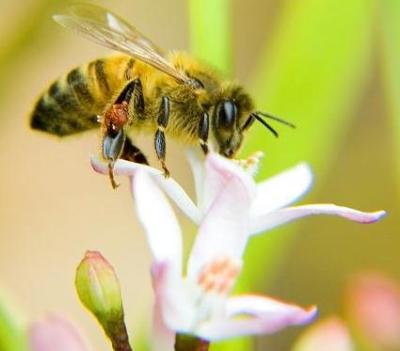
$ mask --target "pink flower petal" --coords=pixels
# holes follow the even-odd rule
[[[361,275],[351,284],[348,295],[348,311],[354,328],[360,336],[364,338],[366,342],[378,350],[400,350],[400,285],[381,274],[375,273]]]
[[[352,351],[353,347],[351,337],[348,329],[344,323],[337,318],[331,318],[316,324],[306,331],[295,344],[293,351],[321,351],[319,350],[328,351]]]
[[[188,160],[190,164],[194,180],[194,184],[196,193],[196,203],[199,208],[204,208],[204,188],[205,176],[204,157],[202,160],[197,149],[189,148],[188,153],[187,151]]]
[[[307,310],[294,305],[288,304],[266,297],[250,295],[246,295],[227,299],[227,309],[228,319],[213,322],[201,325],[196,334],[206,339],[211,341],[247,335],[268,334],[274,333],[287,327],[301,325],[311,322],[315,317],[317,313],[316,307],[312,307]]]
[[[361,223],[372,223],[377,221],[385,215],[385,211],[367,212],[363,212],[346,207],[334,205],[335,204],[314,204],[310,205],[306,205],[286,208],[261,216],[253,218],[251,222],[252,225],[250,231],[253,234],[260,233],[296,219],[312,215],[333,215],[338,216]]]
[[[86,351],[87,349],[78,332],[72,325],[61,317],[53,316],[49,316],[45,319],[35,323],[30,327],[29,334],[29,343],[32,351]]]
[[[203,189],[203,203],[198,205],[202,213],[206,213],[218,195],[225,187],[231,178],[236,178],[242,182],[251,196],[255,196],[255,183],[252,177],[240,167],[240,166],[218,154],[210,152],[206,159],[205,168],[205,173]]]
[[[189,293],[184,284],[179,272],[177,272],[169,262],[166,261],[152,264],[152,276],[153,288],[155,292],[155,325],[161,334],[168,335],[168,330],[183,332],[188,332],[193,326],[196,311],[195,296]]]
[[[225,182],[219,193],[214,200],[201,224],[189,258],[188,267],[188,276],[195,277],[205,264],[209,263],[219,257],[227,257],[240,262],[244,250],[247,243],[249,222],[248,209],[251,203],[251,193],[247,183],[243,182],[241,178],[231,174]]]
[[[157,183],[165,192],[190,219],[195,223],[199,223],[202,216],[199,210],[181,186],[172,178],[165,178],[162,172],[156,168],[120,159],[114,164],[114,174],[117,176],[126,176],[133,177],[137,171],[142,170],[153,176],[153,178]],[[91,162],[92,168],[99,173],[108,176],[108,165],[100,160],[96,157],[92,157]]]
[[[310,167],[305,163],[301,163],[296,166],[262,182],[257,185],[257,195],[255,200],[252,205],[251,210],[252,215],[256,216],[265,214],[286,206],[298,200],[302,195],[308,191],[312,183],[313,177]]]
[[[149,245],[156,262],[168,261],[174,264],[175,268],[180,272],[182,267],[182,240],[181,231],[175,215],[166,197],[150,175],[144,171],[141,170],[136,172],[135,176],[132,181],[132,191],[136,200],[136,207],[139,219],[145,230]]]
[[[161,263],[154,263],[152,267],[152,274],[153,286],[155,294],[155,299],[153,311],[153,325],[152,332],[153,336],[151,341],[153,350],[168,351],[174,349],[175,331],[169,328],[164,321],[163,314],[163,304],[166,304],[166,295],[165,291],[167,282],[167,272],[168,266],[166,262]]]

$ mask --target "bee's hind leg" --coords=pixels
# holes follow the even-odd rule
[[[200,145],[205,155],[207,155],[209,150],[208,144],[209,126],[209,117],[207,112],[204,112],[199,124],[199,128],[198,132],[199,140]]]
[[[147,158],[145,156],[141,150],[133,144],[129,137],[127,137],[125,141],[125,143],[124,148],[120,157],[122,159],[141,164],[149,165]]]
[[[169,118],[170,110],[170,101],[168,97],[164,96],[162,99],[160,107],[159,114],[157,121],[158,127],[155,135],[154,142],[155,151],[163,169],[165,177],[169,177],[170,173],[166,166],[165,160],[166,150],[165,130],[167,126]]]

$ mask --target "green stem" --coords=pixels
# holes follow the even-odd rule
[[[115,322],[110,324],[110,326],[104,329],[106,334],[109,338],[111,342],[114,351],[133,351],[129,342],[129,338],[123,316]]]
[[[176,334],[175,345],[175,351],[208,351],[209,349],[210,343],[206,340],[198,338],[192,335],[182,334]]]

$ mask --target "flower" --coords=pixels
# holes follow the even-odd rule
[[[228,297],[242,266],[242,255],[246,245],[247,227],[246,213],[245,209],[250,203],[249,189],[236,178],[232,178],[226,186],[223,192],[212,206],[202,221],[186,267],[186,276],[183,276],[182,251],[182,238],[181,231],[174,213],[163,193],[150,176],[145,171],[137,171],[133,179],[132,186],[135,197],[138,214],[147,235],[154,259],[152,270],[157,309],[168,328],[179,333],[195,335],[202,339],[212,341],[242,335],[272,333],[287,326],[308,323],[315,315],[317,310],[313,307],[306,309],[276,301],[267,297],[251,295],[232,297]],[[236,204],[226,209],[225,203]],[[237,318],[246,314],[247,318]]]
[[[29,330],[29,346],[32,351],[84,351],[88,350],[79,333],[73,325],[72,325],[64,319],[58,316],[51,315],[40,321],[38,321],[32,324]]]
[[[360,343],[365,344],[365,348],[376,350],[400,350],[400,284],[380,273],[374,273],[370,272],[361,274],[352,281],[347,291],[346,309],[350,324],[355,335]]]
[[[160,171],[150,167],[122,160],[116,162],[114,170],[116,175],[127,175],[131,177],[132,190],[139,218],[145,230],[154,259],[152,272],[156,301],[156,315],[161,316],[168,328],[179,333],[192,334],[211,341],[242,335],[272,333],[291,325],[300,325],[311,321],[316,315],[316,307],[304,309],[297,306],[280,302],[265,296],[249,295],[228,297],[241,270],[242,258],[248,239],[253,235],[301,217],[314,214],[332,214],[363,223],[372,223],[384,215],[383,211],[368,213],[330,204],[284,207],[298,198],[310,187],[312,176],[309,167],[303,163],[285,172],[259,184],[255,183],[250,172],[246,172],[240,165],[214,153],[208,155],[204,164],[191,152],[189,157],[194,175],[197,199],[197,206],[173,178],[164,179]],[[184,271],[182,261],[182,234],[174,213],[165,196],[165,191],[181,210],[200,227]],[[99,173],[108,174],[107,166],[96,159],[92,159],[92,166]],[[251,170],[257,162],[257,157],[244,164]]]
[[[336,317],[331,317],[319,322],[304,333],[301,336],[292,349],[294,351],[317,351],[321,350],[328,351],[350,351],[354,350],[350,333],[345,323]]]

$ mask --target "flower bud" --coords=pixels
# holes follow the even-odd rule
[[[87,251],[83,259],[77,269],[75,283],[78,295],[82,303],[93,313],[105,330],[111,325],[123,319],[123,311],[120,287],[118,279],[113,268],[99,252],[93,251]]]

